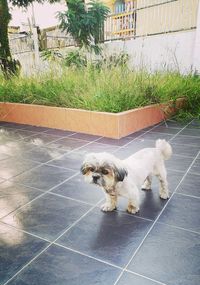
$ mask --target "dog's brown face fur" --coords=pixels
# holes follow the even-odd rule
[[[89,164],[85,163],[81,168],[81,171],[84,176],[85,176],[85,180],[91,183],[107,188],[107,186],[110,186],[114,184],[116,178],[113,169],[108,165],[97,165]]]
[[[108,156],[102,157],[106,154],[104,152],[101,157],[101,154],[89,154],[86,158],[81,168],[81,171],[84,176],[86,181],[92,184],[98,185],[102,187],[107,191],[113,191],[114,188],[117,182],[122,181],[127,174],[126,170],[122,167],[119,167],[117,163],[117,159],[112,156]]]

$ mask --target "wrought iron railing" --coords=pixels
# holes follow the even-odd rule
[[[135,37],[139,37],[158,34],[180,31],[184,30],[188,30],[196,28],[198,5],[199,0],[132,0],[120,6],[114,7],[114,12],[107,17],[104,28],[104,41],[124,38]]]

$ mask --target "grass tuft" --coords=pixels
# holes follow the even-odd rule
[[[127,110],[152,104],[166,102],[170,100],[175,100],[180,97],[187,97],[188,101],[187,106],[176,117],[181,120],[196,117],[200,118],[200,77],[191,75],[180,75],[179,73],[165,72],[159,72],[152,74],[142,71],[135,72],[131,71],[126,68],[106,68],[99,70],[88,67],[79,69],[67,68],[63,69],[60,75],[55,72],[51,72],[38,76],[14,78],[8,81],[0,76],[0,101],[9,102],[14,102],[30,104],[36,104],[54,106],[58,106],[90,110],[111,112],[115,113]]]

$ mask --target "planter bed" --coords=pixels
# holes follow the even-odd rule
[[[124,137],[132,133],[160,122],[174,114],[176,110],[182,107],[185,104],[186,98],[179,98],[175,103],[171,102],[164,104],[157,104],[122,112],[118,113],[100,112],[77,109],[73,109],[58,107],[53,107],[37,105],[13,103],[8,103],[0,102],[0,121],[12,122],[16,123],[32,125],[66,130],[107,137],[117,139]]]

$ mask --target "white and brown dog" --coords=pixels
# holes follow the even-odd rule
[[[128,204],[127,211],[134,214],[139,211],[139,188],[151,190],[152,174],[158,177],[160,184],[159,194],[161,199],[165,199],[169,198],[166,168],[165,169],[164,161],[170,158],[172,154],[172,149],[169,143],[164,140],[157,139],[155,148],[145,148],[137,152],[124,160],[120,160],[113,155],[106,153],[93,153],[87,154],[81,168],[81,171],[84,176],[86,181],[100,186],[104,189],[106,197],[106,201],[101,208],[104,211],[112,211],[116,208],[118,196],[123,196],[128,198]]]

